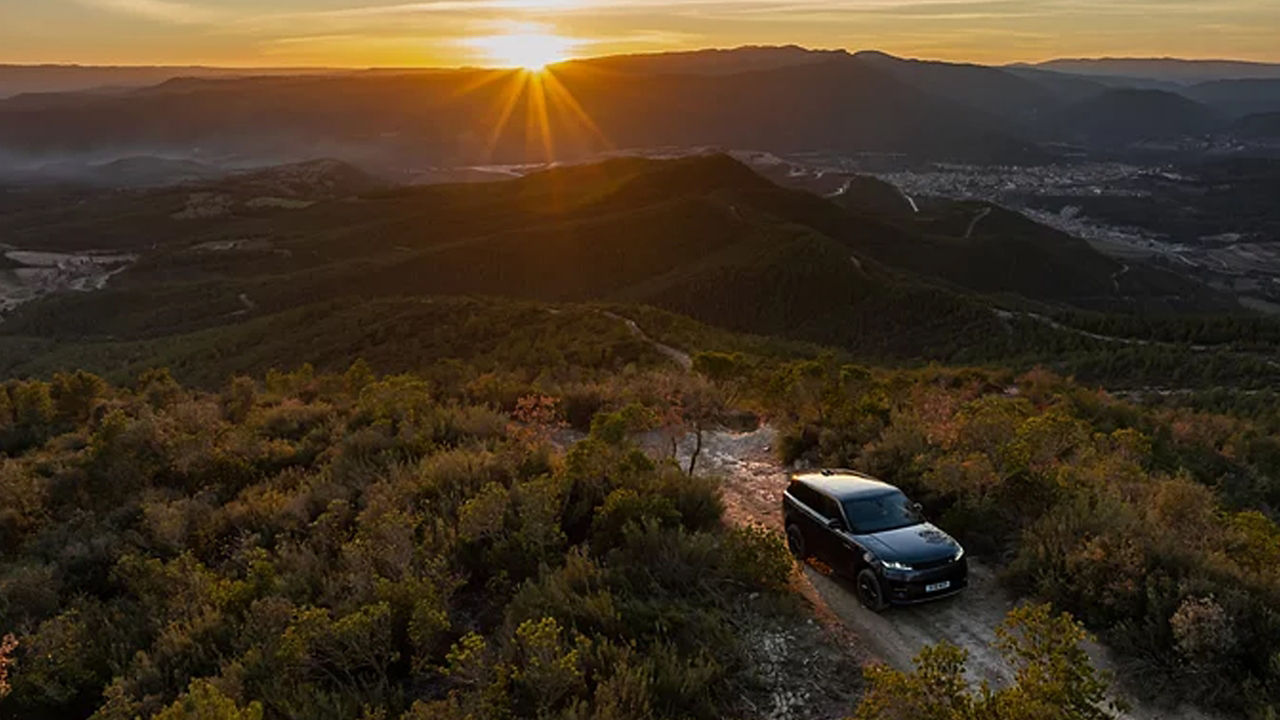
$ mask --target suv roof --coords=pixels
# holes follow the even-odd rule
[[[849,470],[823,470],[819,471],[793,474],[792,480],[804,483],[842,500],[857,497],[868,497],[881,495],[898,489],[894,486],[871,477]]]

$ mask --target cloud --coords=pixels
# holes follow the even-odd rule
[[[217,18],[218,13],[209,8],[171,0],[79,0],[80,4],[91,7],[129,15],[152,21],[179,24],[197,24],[211,22]]]
[[[365,5],[334,9],[311,10],[263,15],[259,19],[329,19],[381,18],[435,14],[446,14],[491,13],[497,11],[551,12],[590,5],[589,0],[428,0],[417,2],[408,2],[374,5]]]
[[[176,57],[204,59],[195,48],[215,47],[226,58],[281,53],[283,48],[308,61],[364,64],[386,62],[458,63],[467,60],[458,40],[495,33],[495,23],[537,23],[552,28],[546,32],[573,39],[580,50],[588,54],[790,42],[817,47],[877,47],[900,54],[987,61],[1040,58],[1056,54],[1131,54],[1240,55],[1262,60],[1277,57],[1267,35],[1280,26],[1280,0],[866,0],[40,0],[31,6],[77,5],[114,13],[114,28],[128,30],[145,22],[152,25],[148,37],[156,48],[165,44]],[[133,51],[128,31],[108,39],[86,26],[80,29],[98,45],[110,44],[121,57]],[[12,39],[0,28],[0,46]],[[25,15],[38,17],[39,12],[23,9]]]

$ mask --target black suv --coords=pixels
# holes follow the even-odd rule
[[[953,538],[924,519],[917,504],[911,502],[897,487],[851,471],[827,470],[793,476],[782,501],[788,545],[795,556],[801,559],[815,557],[837,571],[855,579],[860,602],[878,612],[891,604],[908,604],[954,595],[967,585],[967,563],[964,550]]]

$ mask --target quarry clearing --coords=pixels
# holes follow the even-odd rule
[[[3,248],[4,267],[0,271],[0,314],[6,314],[24,304],[53,293],[69,291],[84,292],[102,290],[114,276],[126,269],[137,260],[137,256],[128,254],[93,252],[73,254]]]

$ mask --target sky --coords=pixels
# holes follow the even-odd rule
[[[1225,58],[1280,62],[1280,0],[625,0],[241,0],[0,0],[0,63],[195,64],[230,66],[328,66],[332,67],[501,65],[520,64],[529,54],[550,59],[758,44],[796,44],[816,48],[875,49],[910,57],[991,63],[1097,56]],[[532,50],[523,54],[512,52],[512,45]]]

